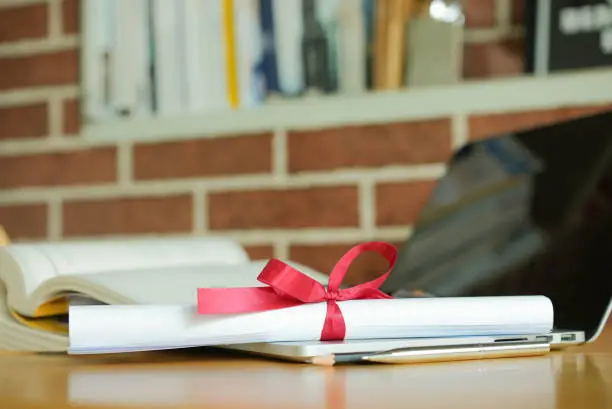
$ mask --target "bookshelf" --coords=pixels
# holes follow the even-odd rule
[[[284,129],[310,129],[416,120],[441,117],[453,117],[459,128],[468,115],[489,114],[518,111],[529,111],[570,106],[586,106],[612,103],[612,68],[599,68],[549,75],[545,77],[527,76],[494,80],[468,81],[453,85],[423,87],[396,91],[376,92],[355,96],[334,96],[305,98],[288,101],[274,101],[258,107],[205,114],[185,114],[172,117],[139,118],[84,125],[83,136],[90,140],[159,140],[181,138],[201,138]],[[454,133],[461,135],[461,128]]]
[[[188,115],[222,115],[232,111],[299,103],[303,99],[311,101],[311,95],[360,98],[375,91],[395,91],[416,86],[459,83],[462,71],[463,17],[458,1],[431,0],[431,6],[423,0],[180,0],[170,2],[162,0],[106,1],[84,0],[81,8],[82,44],[81,62],[83,122],[87,124],[138,119],[181,117]]]
[[[525,111],[567,106],[610,103],[611,68],[589,69],[542,76],[522,75],[505,78],[466,79],[463,61],[465,45],[482,45],[484,40],[493,38],[499,41],[520,38],[522,28],[507,1],[495,1],[495,28],[472,27],[465,18],[470,16],[470,9],[461,10],[460,2],[432,1],[427,10],[422,2],[407,0],[281,0],[137,0],[133,2],[84,0],[82,10],[83,33],[82,72],[82,134],[90,140],[161,139],[183,138],[356,125],[446,117],[453,117],[459,142],[466,138],[462,130],[467,116],[482,113]],[[398,51],[381,66],[374,47]],[[115,25],[117,32],[130,39],[129,48],[117,41],[105,27]],[[308,50],[325,57],[309,64],[303,53]],[[216,17],[210,20],[193,18],[203,14]],[[134,109],[123,109],[124,104],[136,104]],[[113,79],[113,72],[121,73],[120,79]],[[147,51],[143,44],[158,46]],[[374,24],[385,16],[385,24]],[[350,43],[347,38],[360,38]],[[119,56],[109,61],[114,52]]]

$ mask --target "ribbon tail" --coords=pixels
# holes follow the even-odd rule
[[[331,341],[344,340],[346,333],[346,325],[340,308],[336,301],[330,299],[327,303],[327,311],[320,339],[322,341]]]
[[[245,288],[199,288],[197,296],[198,300],[198,314],[231,314],[257,312],[292,307],[303,303],[297,300],[280,296],[272,288],[266,287],[249,287]]]

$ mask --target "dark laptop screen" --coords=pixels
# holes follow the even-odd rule
[[[428,203],[415,224],[413,233],[400,250],[397,264],[382,289],[396,296],[487,296],[541,294],[551,298],[555,312],[555,327],[559,329],[584,330],[588,339],[596,330],[612,296],[612,191],[610,206],[595,212],[587,212],[593,203],[605,195],[606,174],[612,176],[612,112],[505,135],[470,144],[458,151],[450,161],[446,175],[439,181]]]

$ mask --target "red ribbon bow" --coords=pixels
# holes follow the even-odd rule
[[[198,313],[203,314],[231,314],[263,311],[291,307],[307,303],[327,302],[327,311],[320,339],[324,341],[343,340],[346,332],[346,325],[337,301],[364,299],[388,299],[393,298],[378,289],[388,276],[396,261],[397,251],[395,247],[385,242],[366,242],[353,247],[337,262],[329,277],[327,289],[320,283],[300,271],[277,259],[270,259],[257,278],[268,287],[228,288],[198,288]],[[340,289],[342,281],[351,263],[360,255],[368,251],[375,251],[382,255],[389,263],[389,270],[377,279],[345,289]]]

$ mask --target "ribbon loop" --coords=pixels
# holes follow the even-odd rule
[[[330,274],[327,288],[314,279],[291,266],[277,259],[270,259],[259,275],[257,279],[268,287],[232,288],[198,288],[198,313],[203,314],[225,314],[255,312],[291,307],[307,303],[327,302],[327,311],[320,340],[343,340],[346,333],[346,324],[337,301],[364,299],[386,299],[393,298],[379,289],[391,271],[396,261],[397,251],[391,244],[383,242],[366,242],[351,248],[336,264]],[[376,279],[349,288],[341,289],[342,281],[352,262],[366,251],[375,251],[382,255],[389,264],[389,269]]]
[[[307,275],[287,264],[277,259],[270,259],[259,275],[257,280],[271,287],[275,292],[281,296],[293,298],[304,303],[310,303],[319,301],[326,293],[325,287],[320,283]]]

